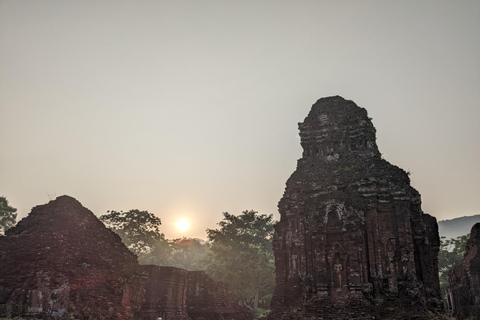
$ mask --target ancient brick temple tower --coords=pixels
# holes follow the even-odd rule
[[[439,239],[436,219],[422,212],[420,195],[410,184],[408,173],[382,159],[376,143],[375,129],[365,110],[352,102],[337,96],[321,99],[315,103],[303,123],[299,124],[303,156],[298,162],[296,170],[287,181],[285,193],[278,206],[282,218],[276,227],[274,242],[276,266],[276,287],[272,303],[271,319],[373,319],[430,319],[441,305],[437,261]]]

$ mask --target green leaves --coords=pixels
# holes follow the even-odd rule
[[[209,240],[213,243],[229,244],[238,247],[247,247],[251,246],[256,247],[263,248],[264,250],[271,249],[274,229],[273,215],[266,215],[264,214],[258,215],[256,211],[243,211],[241,216],[237,216],[224,212],[224,219],[218,223],[221,229],[207,229],[207,233]]]
[[[137,209],[134,209],[127,212],[119,211],[108,211],[108,215],[102,215],[99,219],[110,229],[119,235],[127,247],[137,255],[151,251],[158,241],[165,241],[163,233],[160,233],[159,227],[161,224],[161,220],[153,214],[146,211],[141,211]]]
[[[243,211],[241,215],[237,216],[224,212],[224,219],[218,223],[221,229],[207,229],[208,238],[210,242],[210,260],[206,271],[216,279],[228,283],[239,294],[246,298],[254,299],[254,310],[257,307],[259,296],[269,294],[273,289],[275,282],[275,274],[272,244],[275,223],[272,215],[259,214],[255,211]]]
[[[246,299],[253,301],[253,308],[257,309],[259,297],[269,297],[273,291],[275,283],[275,271],[272,244],[275,223],[272,215],[259,214],[255,211],[244,211],[241,215],[237,216],[225,212],[223,220],[218,223],[220,229],[207,229],[208,238],[211,244],[205,245],[193,239],[178,239],[169,243],[159,231],[160,219],[151,213],[134,209],[127,212],[109,211],[107,215],[103,215],[99,218],[109,228],[118,234],[129,249],[138,255],[140,263],[163,265],[170,265],[191,270],[198,270],[206,268],[207,273],[217,280],[225,282],[238,294]]]
[[[4,234],[6,230],[7,230],[14,226],[16,222],[17,212],[16,214],[17,209],[10,206],[6,197],[2,196],[1,198],[0,196],[0,235]]]
[[[471,234],[466,235],[460,236],[455,239],[451,239],[447,240],[445,237],[441,237],[440,250],[438,256],[438,266],[439,270],[440,286],[443,297],[445,292],[448,287],[448,271],[461,261],[464,257],[466,244]]]

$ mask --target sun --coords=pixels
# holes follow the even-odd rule
[[[182,232],[186,231],[189,227],[189,223],[186,219],[183,219],[179,220],[176,224],[176,225]]]

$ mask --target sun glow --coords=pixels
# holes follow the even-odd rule
[[[187,220],[183,219],[179,220],[176,224],[176,225],[182,232],[186,231],[189,227],[189,222]]]

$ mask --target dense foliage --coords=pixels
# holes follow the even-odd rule
[[[439,260],[438,265],[439,269],[440,283],[442,294],[443,297],[448,287],[448,271],[452,268],[462,260],[464,256],[466,244],[469,238],[470,234],[466,235],[460,236],[455,239],[451,239],[447,240],[445,237],[441,237],[441,244],[439,254],[438,256]]]
[[[141,211],[137,209],[134,209],[126,212],[120,211],[108,211],[108,215],[103,215],[99,218],[108,228],[117,233],[128,248],[135,253],[139,255],[151,252],[153,248],[163,245],[166,241],[163,233],[160,233],[159,228],[161,224],[161,220],[153,214],[146,211]]]
[[[2,196],[0,198],[0,235],[4,234],[6,230],[7,230],[14,226],[16,222],[17,212],[16,214],[17,209],[10,206],[6,197]]]
[[[141,264],[151,264],[161,266],[173,266],[191,271],[204,270],[205,268],[205,258],[209,250],[209,246],[203,241],[199,239],[192,239],[182,238],[166,241],[158,242],[153,246],[151,251],[140,254],[138,259]]]
[[[257,309],[259,305],[268,306],[271,298],[275,283],[275,273],[272,243],[275,222],[272,215],[259,214],[255,211],[244,211],[241,215],[237,216],[225,212],[223,220],[218,223],[220,229],[207,229],[208,243],[198,239],[189,239],[185,238],[166,241],[164,235],[158,230],[161,223],[159,218],[146,211],[132,210],[127,212],[109,211],[107,215],[103,215],[99,218],[109,228],[118,234],[129,249],[138,255],[140,264],[151,264],[163,266],[173,266],[189,270],[204,270],[215,279],[228,283],[233,291],[248,301],[252,301],[253,308]]]
[[[206,266],[206,261],[205,259],[209,251],[209,245],[203,241],[198,239],[188,239],[184,238],[172,241],[170,245],[172,249],[171,254],[171,260],[170,265],[192,271],[199,270],[205,270]]]
[[[241,215],[237,216],[225,212],[223,220],[219,223],[220,229],[207,229],[208,238],[210,242],[210,251],[207,272],[216,279],[228,283],[232,289],[245,298],[253,300],[253,308],[257,309],[261,297],[270,296],[273,291],[275,280],[274,258],[272,244],[274,229],[273,215],[259,214],[255,211],[244,211]]]
[[[110,229],[118,234],[127,247],[138,256],[139,263],[144,264],[152,264],[162,266],[172,266],[189,270],[201,270],[205,269],[205,265],[203,261],[208,251],[208,247],[203,241],[196,239],[178,239],[167,241],[163,233],[160,232],[161,220],[152,213],[133,209],[127,212],[119,211],[108,211],[108,214],[100,216],[100,220]]]

